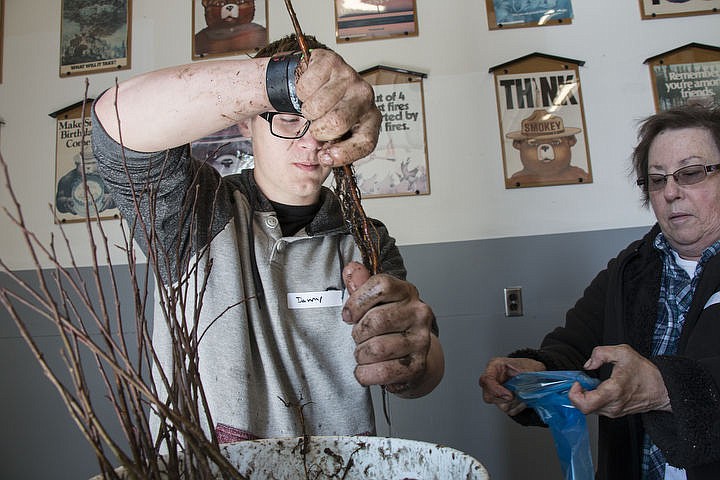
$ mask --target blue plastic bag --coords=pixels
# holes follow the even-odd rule
[[[593,480],[594,474],[587,426],[584,414],[572,405],[568,398],[568,393],[574,382],[579,382],[585,390],[594,390],[600,382],[579,371],[543,371],[520,373],[506,382],[504,386],[513,392],[516,396],[530,407],[534,409],[551,430],[562,469],[564,480]]]

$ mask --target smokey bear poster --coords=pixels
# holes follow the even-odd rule
[[[496,86],[506,188],[536,187],[541,186],[592,183],[592,177],[585,128],[584,116],[577,72],[571,68],[559,71],[550,71],[496,75]]]
[[[193,23],[192,56],[193,60],[209,57],[225,56],[243,53],[252,53],[257,51],[268,44],[267,15],[267,7],[266,0],[193,0]]]

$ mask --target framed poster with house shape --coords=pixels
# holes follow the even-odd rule
[[[192,59],[196,60],[208,57],[215,57],[254,53],[268,44],[268,21],[267,0],[244,0],[240,1],[226,0],[192,0]]]
[[[656,110],[658,112],[686,104],[698,104],[710,107],[720,105],[720,47],[691,43],[683,46],[646,59],[644,63],[648,64],[652,82],[652,88]]]
[[[660,18],[677,17],[695,15],[715,14],[720,12],[720,0],[639,0],[640,5],[641,17],[644,20]]]
[[[111,196],[97,170],[97,162],[92,152],[90,110],[93,99],[87,99],[50,114],[56,121],[56,155],[54,209],[56,223],[76,222],[96,219],[119,218],[119,213]]]
[[[424,195],[430,193],[426,139],[423,84],[426,74],[381,65],[359,72],[374,88],[375,100],[383,118],[376,149],[368,156],[353,163],[358,188],[364,198],[411,195]]]
[[[526,187],[592,183],[592,176],[579,76],[579,68],[584,62],[536,52],[489,69],[494,75],[503,160],[506,189]]]
[[[78,0],[62,0],[60,58],[60,77],[130,69],[131,11],[131,0],[100,0],[96,1]]]
[[[512,0],[485,0],[488,26],[490,30],[514,28],[551,26],[556,25],[568,25],[572,23],[573,13],[571,0],[526,0],[522,1]]]

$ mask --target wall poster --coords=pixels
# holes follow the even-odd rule
[[[651,19],[695,15],[702,15],[707,14],[720,13],[720,0],[639,0],[640,4],[641,16],[643,20]]]
[[[485,0],[488,24],[490,30],[525,27],[534,27],[567,24],[572,24],[573,12],[571,0]]]
[[[374,87],[376,103],[383,117],[376,149],[368,156],[353,163],[357,183],[363,198],[411,195],[424,195],[430,193],[424,111],[423,79],[425,74],[383,66],[377,66],[359,73]]]
[[[90,110],[93,99],[88,99],[84,102],[80,102],[49,115],[57,121],[56,134],[56,164],[54,205],[55,209],[55,221],[60,223],[85,221],[89,209],[89,219],[95,219],[97,214],[100,219],[119,218],[119,212],[102,179],[97,172],[97,162],[92,152]]]
[[[205,162],[217,170],[222,176],[239,173],[243,170],[254,168],[254,162],[251,139],[243,135],[238,125],[234,124],[224,129],[192,142],[191,147],[191,156],[198,161]]]
[[[342,41],[348,42],[418,35],[418,26],[416,4],[416,0],[335,0],[336,32],[336,39],[338,43]]]
[[[592,183],[592,177],[578,69],[584,62],[535,53],[490,69],[494,73],[506,188],[534,187],[541,186]]]
[[[62,0],[60,64],[60,76],[82,75],[106,71],[126,69],[130,68],[131,10],[131,0]]]
[[[252,53],[256,52],[268,44],[267,0],[247,0],[236,2],[230,2],[226,0],[193,0],[192,21],[193,30],[192,43],[192,59],[196,60],[207,57],[213,57]]]
[[[696,43],[692,43],[648,59],[644,62],[649,65],[656,111],[663,111],[678,106],[689,104],[697,104],[710,107],[715,106],[720,106],[720,48]]]

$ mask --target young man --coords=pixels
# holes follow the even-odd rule
[[[405,271],[398,249],[382,224],[374,221],[382,273],[373,276],[357,261],[361,258],[333,193],[322,186],[332,168],[362,158],[374,149],[380,122],[371,87],[336,54],[315,43],[308,65],[296,79],[295,65],[303,65],[298,55],[198,63],[150,72],[124,82],[100,96],[94,106],[93,148],[102,174],[124,216],[142,225],[136,239],[156,263],[164,286],[190,280],[193,286],[207,285],[203,296],[187,307],[187,318],[194,318],[194,303],[203,303],[198,320],[200,371],[215,429],[221,442],[267,437],[374,433],[375,425],[368,385],[385,385],[388,391],[407,398],[428,394],[442,379],[444,364],[432,310],[419,299],[416,287],[404,281]],[[236,122],[252,137],[255,169],[221,178],[215,170],[190,158],[188,143]],[[167,329],[159,322],[163,305],[156,309],[153,342],[165,369],[172,363]],[[299,50],[294,36],[271,44],[262,54],[269,55]],[[297,410],[286,405],[303,405],[303,427]],[[144,233],[153,230],[151,242]]]

